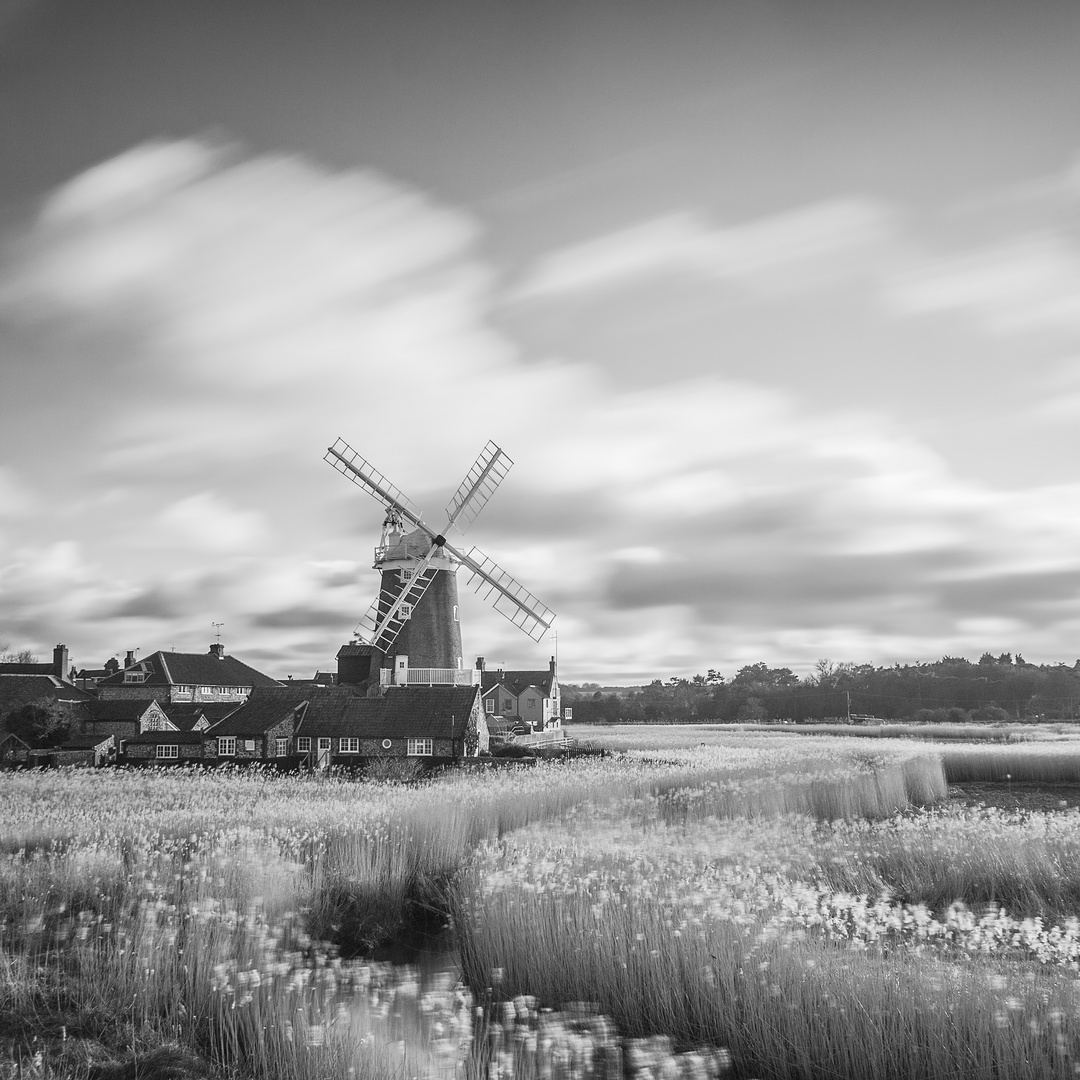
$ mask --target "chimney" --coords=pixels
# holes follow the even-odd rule
[[[69,671],[69,662],[68,649],[64,644],[59,644],[54,647],[53,654],[53,673],[59,680],[67,680]]]
[[[225,657],[224,648],[223,643],[217,642],[210,646],[209,653],[221,660]]]
[[[135,660],[134,650],[127,650],[124,663],[124,669],[134,666]]]
[[[475,665],[476,669],[482,673],[485,671],[485,656],[477,656]]]

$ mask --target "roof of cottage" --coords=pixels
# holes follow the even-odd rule
[[[297,731],[298,735],[319,737],[400,738],[418,737],[431,738],[448,738],[463,734],[467,719],[475,706],[479,691],[477,686],[392,687],[383,697],[372,698],[349,693],[350,687],[322,688],[309,702]]]
[[[189,703],[181,703],[162,706],[164,712],[170,721],[181,731],[191,731],[203,716],[211,727],[244,706],[242,701],[225,701],[225,702]]]
[[[93,695],[51,675],[43,674],[5,674],[0,677],[0,712],[45,698],[58,701],[73,703],[85,703],[93,700]]]
[[[186,745],[197,744],[201,745],[206,736],[205,732],[186,731],[149,731],[122,740],[126,745],[167,744],[182,744]]]
[[[213,735],[242,735],[261,734],[280,723],[289,713],[295,710],[322,688],[309,684],[287,684],[268,687],[255,687],[244,704],[213,726]]]
[[[95,699],[89,705],[91,719],[96,722],[129,721],[135,722],[141,719],[155,704],[160,708],[160,703],[155,699]]]
[[[483,693],[488,693],[498,685],[502,685],[516,697],[532,686],[537,688],[546,696],[551,695],[553,674],[549,668],[541,670],[484,670],[482,678]]]
[[[281,686],[278,681],[260,672],[234,657],[227,655],[218,656],[211,652],[199,654],[157,651],[127,668],[101,681],[98,686],[104,688],[125,685],[124,679],[126,671],[143,670],[148,676],[140,685],[151,689],[156,686],[183,685],[228,686]]]

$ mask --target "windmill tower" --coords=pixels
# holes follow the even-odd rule
[[[386,512],[373,565],[381,574],[379,594],[356,630],[365,643],[357,648],[362,657],[368,657],[364,681],[381,686],[395,685],[470,684],[474,673],[464,667],[458,611],[457,572],[465,567],[476,591],[491,601],[493,607],[537,642],[548,632],[555,614],[476,547],[464,553],[446,539],[452,528],[463,534],[507,475],[513,461],[490,440],[446,507],[446,523],[438,533],[427,525],[420,512],[403,493],[340,438],[327,451],[324,459],[385,506]]]

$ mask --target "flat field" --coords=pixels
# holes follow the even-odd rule
[[[839,1077],[1074,1076],[1080,1061],[1080,812],[1061,799],[1037,811],[951,802],[946,777],[1050,791],[1073,775],[1080,741],[980,743],[694,728],[594,729],[613,756],[511,771],[451,773],[409,786],[239,772],[68,770],[0,774],[0,1044],[8,1072],[32,1070],[35,1076],[206,1075],[549,1077]],[[462,975],[420,984],[414,972],[364,961],[363,951],[451,915]],[[406,1031],[398,1014],[410,999],[418,1021]]]

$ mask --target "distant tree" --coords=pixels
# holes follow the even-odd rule
[[[0,645],[0,662],[5,663],[22,663],[29,664],[38,662],[38,656],[31,651],[27,649],[12,651],[8,643],[4,643]]]
[[[971,715],[972,720],[983,723],[1007,723],[1013,719],[1010,713],[1006,710],[994,704],[990,704],[981,707],[973,711]]]
[[[744,722],[756,722],[765,720],[769,718],[769,713],[760,698],[750,696],[744,704],[739,707],[737,714],[737,720]]]
[[[5,728],[34,747],[48,747],[60,744],[69,736],[74,725],[74,719],[70,707],[52,699],[44,698],[21,706],[11,711],[5,719]]]

